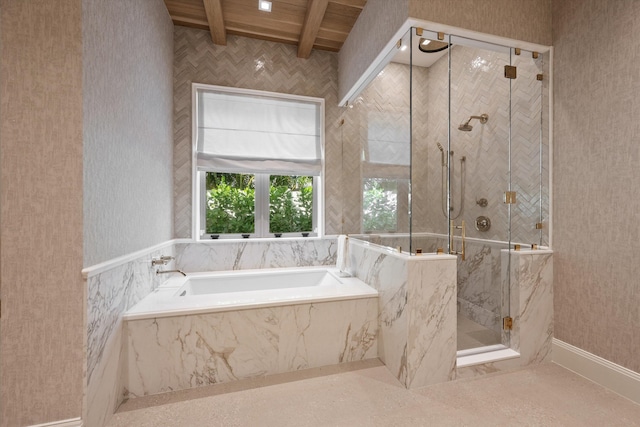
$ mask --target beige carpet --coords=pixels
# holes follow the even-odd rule
[[[110,421],[108,427],[218,426],[543,426],[640,426],[640,406],[553,363],[548,363],[520,370],[435,385],[416,390],[405,390],[378,360],[373,360],[274,376],[135,399],[123,404]]]

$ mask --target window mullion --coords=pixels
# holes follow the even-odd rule
[[[269,232],[269,174],[255,174],[256,181],[255,190],[255,232],[257,237],[266,237]]]

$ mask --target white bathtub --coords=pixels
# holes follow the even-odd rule
[[[199,314],[262,307],[355,299],[373,297],[378,295],[377,291],[356,278],[342,276],[336,268],[309,267],[293,268],[197,273],[188,274],[187,277],[177,276],[168,280],[124,314],[124,320],[134,320],[192,314]]]

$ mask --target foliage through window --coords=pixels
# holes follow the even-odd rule
[[[365,178],[363,182],[363,232],[389,232],[397,230],[398,186],[398,181],[394,179],[372,178]]]

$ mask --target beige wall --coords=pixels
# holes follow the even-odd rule
[[[409,0],[409,16],[415,18],[508,38],[545,45],[551,45],[551,0],[457,0],[453,2],[449,0]]]
[[[338,123],[341,110],[337,105],[337,54],[314,50],[309,59],[300,59],[294,46],[233,36],[228,37],[227,46],[214,46],[208,31],[176,26],[174,43],[175,51],[174,86],[174,131],[175,231],[176,237],[191,237],[191,184],[192,176],[191,161],[192,139],[191,135],[192,119],[192,82],[199,83],[269,91],[324,98],[325,102],[325,158],[326,168],[325,191],[325,232],[329,234],[341,233],[342,227],[342,155],[341,134]]]
[[[608,2],[596,0],[567,0],[553,2],[554,62],[554,226],[555,336],[559,339],[640,373],[640,290],[638,278],[638,254],[640,250],[640,228],[637,223],[640,204],[637,198],[637,189],[640,185],[640,122],[637,115],[640,110],[640,57],[637,52],[640,41],[640,2],[631,0]]]
[[[173,179],[172,166],[173,144],[173,26],[163,0],[112,1],[96,0],[83,0],[84,128],[84,267],[90,266],[170,240],[173,236]]]
[[[1,4],[2,51],[1,62],[1,117],[0,126],[2,187],[0,191],[2,211],[0,229],[2,300],[2,328],[0,337],[2,426],[23,426],[77,417],[81,415],[83,387],[84,292],[81,274],[82,262],[82,0],[72,0],[63,2],[3,0]]]

